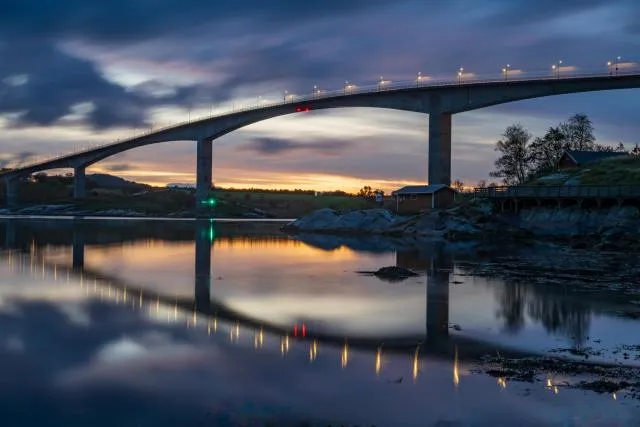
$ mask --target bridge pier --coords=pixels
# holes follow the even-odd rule
[[[434,113],[429,114],[429,131],[428,184],[440,184],[451,185],[451,137],[452,117],[452,113]]]
[[[204,203],[207,199],[212,186],[212,140],[201,139],[197,141],[197,160],[196,193],[196,209],[200,210],[204,207]]]
[[[84,269],[85,242],[84,233],[79,230],[74,230],[72,237],[72,268],[79,271]]]
[[[5,179],[6,205],[8,208],[12,208],[18,205],[19,199],[19,179]]]
[[[427,275],[426,328],[427,335],[426,340],[427,344],[437,346],[447,340],[449,336],[449,282],[450,274],[449,270],[451,266],[444,258],[433,258]]]
[[[86,197],[86,169],[84,166],[74,167],[74,191],[73,193],[74,199],[81,199]]]
[[[211,238],[212,234],[210,230],[213,225],[210,221],[206,220],[205,221],[199,220],[196,225],[195,248],[195,289],[194,298],[196,310],[208,310],[210,307],[211,263],[212,242]]]

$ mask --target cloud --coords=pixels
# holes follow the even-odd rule
[[[237,149],[247,151],[252,151],[259,154],[270,155],[276,155],[294,152],[295,151],[306,151],[327,156],[337,155],[349,148],[350,143],[346,141],[328,141],[306,142],[303,143],[271,138],[256,138],[248,144]]]
[[[117,172],[129,171],[137,169],[136,165],[127,163],[123,163],[121,164],[107,164],[102,167],[102,169],[107,170],[105,171]]]
[[[411,80],[419,70],[425,75],[451,77],[460,66],[479,76],[490,73],[495,76],[507,62],[524,72],[548,72],[551,63],[560,59],[582,71],[606,70],[605,62],[618,53],[625,61],[638,62],[633,56],[640,44],[640,3],[634,0],[581,0],[525,2],[507,2],[500,0],[407,0],[397,1],[334,0],[303,2],[288,0],[268,3],[258,0],[216,2],[201,0],[157,0],[151,8],[146,0],[116,0],[101,2],[24,0],[4,7],[0,19],[0,120],[8,128],[1,143],[6,151],[22,151],[22,140],[44,127],[33,150],[53,154],[97,139],[99,131],[106,142],[119,130],[164,125],[186,119],[186,111],[210,111],[240,97],[242,105],[255,104],[258,94],[271,100],[281,99],[283,92],[308,93],[316,83],[323,89],[340,89],[346,80],[361,86],[375,81],[380,74],[394,81]],[[453,143],[470,142],[453,160],[454,170],[464,170],[466,176],[484,177],[496,154],[489,150],[474,161],[473,141],[494,141],[510,120],[519,121],[534,131],[533,124],[542,130],[581,110],[587,112],[596,125],[598,139],[635,141],[640,133],[634,113],[639,99],[634,90],[605,93],[563,96],[515,103],[483,110],[490,118],[471,127],[456,116]],[[379,116],[360,110],[354,113],[371,128],[386,135],[384,143],[394,145],[398,152],[388,156],[386,145],[372,145],[366,155],[335,156],[323,166],[324,171],[338,175],[377,176],[381,179],[423,179],[426,148],[416,151],[408,142],[407,129],[427,129],[418,123],[388,130],[378,121]],[[300,135],[294,130],[278,133],[267,131],[279,122],[270,121],[251,135],[252,140],[239,151],[268,155],[273,173],[282,174],[293,170],[312,173],[319,168],[310,158],[312,154],[333,155],[348,149],[336,142],[332,131],[346,123],[333,116],[311,138],[326,140],[321,147],[295,142]],[[132,152],[139,170],[194,168],[180,156],[184,148],[177,144],[161,151],[158,147],[139,150],[145,157]],[[70,119],[78,105],[92,105],[92,110]],[[216,159],[216,171],[225,167],[226,159]]]

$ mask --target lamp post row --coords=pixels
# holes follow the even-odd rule
[[[621,56],[617,56],[614,61],[608,61],[607,65],[609,72],[609,76],[618,75],[620,66]],[[555,77],[559,79],[561,75],[561,72],[563,61],[559,60],[551,66],[552,72]],[[343,89],[344,95],[348,94],[351,90],[356,88],[357,86],[346,80]],[[511,64],[506,64],[502,69],[502,74],[505,81],[509,79],[509,73],[511,70]],[[418,72],[416,78],[416,87],[420,87],[423,81],[428,79],[428,77],[422,75],[422,72]],[[385,84],[392,83],[388,80],[385,80],[381,74],[377,84],[377,90],[380,91]],[[458,83],[462,84],[464,80],[465,72],[464,68],[460,67],[457,72]],[[321,93],[321,91],[318,85],[313,85],[313,99],[318,98]],[[294,95],[285,90],[283,100],[285,103],[288,99],[292,99]],[[258,105],[260,104],[262,97],[258,96]]]

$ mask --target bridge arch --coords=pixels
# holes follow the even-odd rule
[[[136,148],[152,144],[175,141],[198,141],[197,195],[199,202],[211,185],[211,141],[245,126],[272,118],[296,113],[297,109],[309,108],[315,110],[348,107],[374,107],[429,114],[429,152],[428,181],[433,184],[440,183],[449,185],[451,180],[451,118],[454,114],[516,101],[564,94],[640,87],[640,73],[631,74],[539,79],[477,82],[426,86],[413,85],[350,93],[336,93],[256,108],[185,123],[113,144],[23,167],[0,175],[6,181],[8,205],[17,198],[16,178],[45,170],[63,168],[73,168],[76,176],[74,193],[78,197],[83,197],[85,183],[84,174],[86,167],[111,156]]]

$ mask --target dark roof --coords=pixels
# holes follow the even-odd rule
[[[399,195],[422,194],[432,194],[437,192],[443,189],[449,189],[455,191],[445,184],[434,184],[432,185],[421,185],[407,186],[403,187],[393,192],[392,191],[392,195]]]
[[[583,164],[594,163],[602,160],[606,158],[629,155],[625,152],[592,151],[567,151],[564,153],[569,156],[578,164]]]

